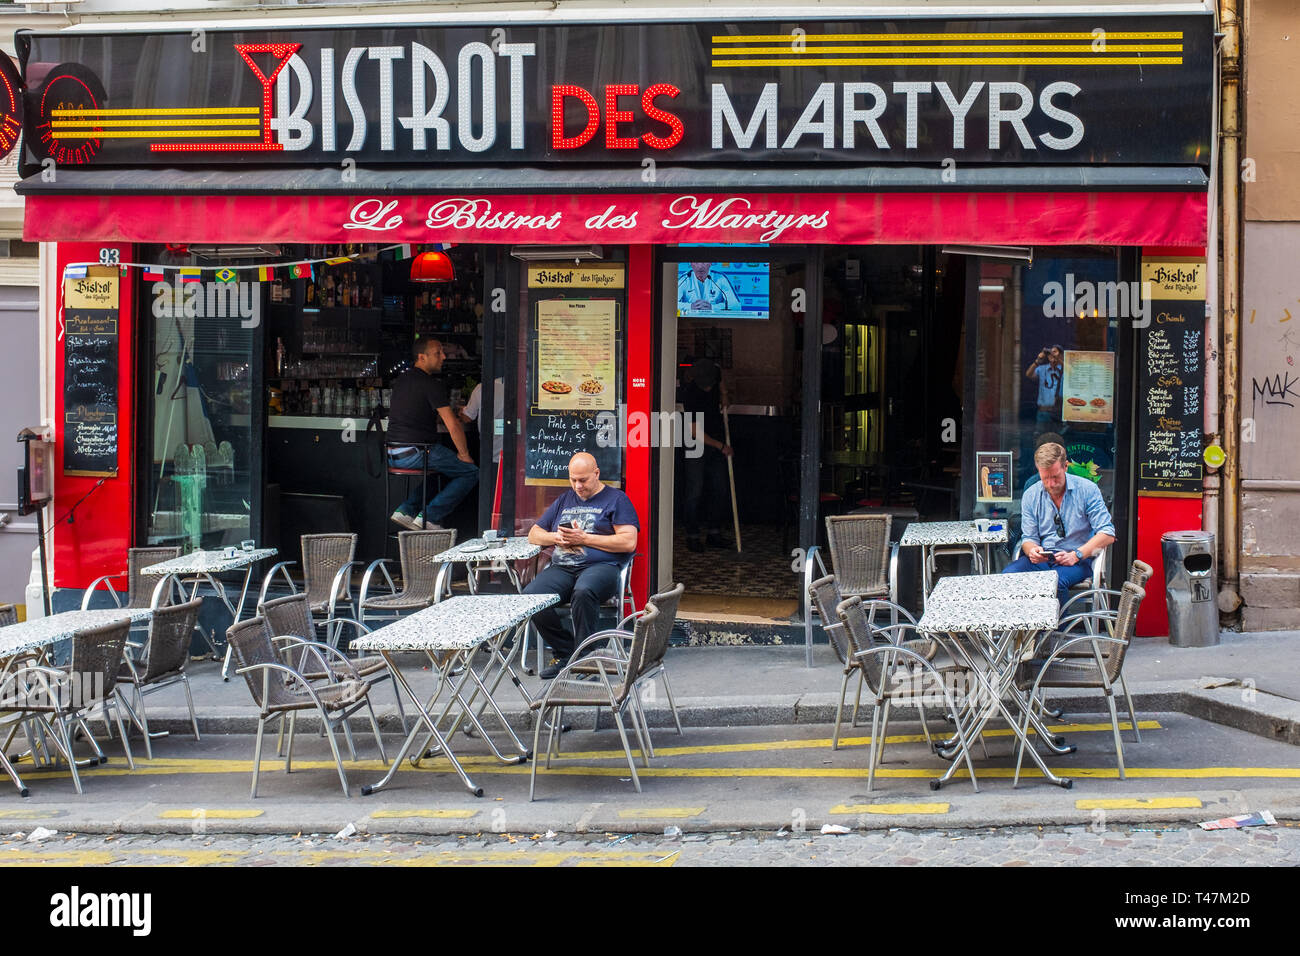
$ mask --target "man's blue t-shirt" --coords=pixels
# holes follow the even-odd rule
[[[631,525],[640,530],[636,512],[627,495],[618,489],[606,485],[599,493],[584,501],[570,488],[550,505],[538,520],[537,525],[546,531],[555,532],[560,525],[571,526],[575,520],[581,530],[598,535],[613,535],[615,525]],[[568,551],[558,546],[553,551],[550,563],[571,568],[579,568],[601,563],[619,564],[625,559],[625,554],[605,551],[592,547],[584,547],[579,551]]]
[[[1046,408],[1054,406],[1060,395],[1062,373],[1061,369],[1049,365],[1039,365],[1034,371],[1034,375],[1039,385],[1037,403],[1039,407]]]

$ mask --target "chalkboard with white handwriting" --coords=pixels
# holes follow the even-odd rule
[[[64,345],[64,474],[97,476],[116,475],[118,459],[118,428],[119,318],[116,277],[89,277],[66,282],[63,324]],[[112,307],[82,307],[87,305]]]

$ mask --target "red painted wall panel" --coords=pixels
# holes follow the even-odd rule
[[[629,261],[627,285],[627,369],[628,379],[626,391],[629,419],[637,410],[651,416],[655,362],[654,358],[653,269],[653,247],[648,245],[629,246]],[[653,537],[651,449],[647,447],[629,447],[626,451],[626,490],[642,523],[637,552],[642,555],[634,567],[633,587],[639,606],[649,597],[650,567],[650,549]]]
[[[1160,543],[1161,534],[1172,531],[1200,530],[1202,522],[1202,499],[1154,497],[1139,495],[1137,499],[1137,520],[1136,557],[1152,566],[1154,574],[1146,586],[1146,596],[1139,610],[1136,633],[1140,636],[1164,636],[1168,634],[1168,616],[1165,595],[1165,576]]]
[[[120,281],[119,367],[118,374],[118,472],[95,490],[99,478],[63,475],[62,468],[65,435],[64,382],[65,365],[61,281],[55,288],[43,290],[51,303],[57,303],[54,357],[54,413],[56,440],[56,460],[52,538],[55,588],[85,588],[99,575],[120,573],[126,571],[126,551],[131,541],[132,510],[132,448],[134,440],[135,344],[133,285],[129,277]],[[121,261],[133,261],[131,244],[60,243],[56,248],[57,272],[61,278],[66,263],[98,261],[100,248],[118,249]],[[77,507],[71,524],[63,517],[89,492],[89,497]]]

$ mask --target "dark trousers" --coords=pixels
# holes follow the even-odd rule
[[[723,515],[729,493],[727,484],[725,458],[718,450],[706,447],[702,456],[696,458],[683,457],[683,521],[688,535],[697,535],[703,533],[719,533],[723,523]]]
[[[1023,554],[1006,567],[1002,573],[1009,573],[1051,570],[1056,571],[1058,582],[1058,601],[1063,605],[1067,602],[1070,587],[1092,576],[1092,565],[1094,558],[1086,559],[1072,566],[1058,566],[1048,561],[1036,565]]]
[[[455,452],[441,445],[435,445],[427,452],[429,474],[439,473],[450,479],[437,494],[431,495],[429,501],[421,502],[421,486],[416,483],[410,497],[397,508],[410,516],[421,515],[426,522],[437,523],[449,514],[470,492],[478,482],[479,470],[477,465],[461,461]],[[392,467],[420,469],[424,466],[424,452],[417,449],[401,455],[388,457]]]
[[[551,564],[529,583],[523,592],[530,594],[559,594],[561,601],[570,603],[573,634],[565,627],[558,613],[558,604],[534,614],[533,621],[542,637],[559,659],[567,659],[579,644],[599,629],[598,618],[600,605],[615,595],[618,586],[619,566],[611,563],[600,563],[581,568],[573,568]]]

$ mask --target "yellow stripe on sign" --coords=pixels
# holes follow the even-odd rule
[[[871,804],[836,805],[829,810],[829,814],[861,814],[865,813],[893,815],[914,814],[943,814],[950,811],[950,803],[879,803]]]
[[[1192,797],[1155,797],[1149,798],[1081,799],[1076,801],[1076,809],[1082,810],[1107,809],[1163,809],[1200,808],[1204,805],[1200,799]]]
[[[926,33],[904,34],[818,34],[799,36],[800,40],[807,42],[882,41],[937,41],[952,40],[1003,41],[1025,40],[1036,41],[1093,41],[1100,38],[1091,33],[1067,32],[1047,32],[1043,33]],[[1106,41],[1117,40],[1183,40],[1183,32],[1126,32],[1117,31],[1104,33]],[[713,43],[792,42],[796,37],[792,34],[775,35],[715,35],[711,38]]]
[[[42,819],[58,817],[65,813],[61,810],[44,810],[36,808],[17,808],[0,810],[0,819]]]
[[[164,810],[157,815],[161,819],[250,819],[262,816],[265,811],[258,809],[218,809],[195,808],[191,809],[180,809]]]
[[[743,67],[860,66],[893,65],[936,66],[970,65],[1029,66],[1062,65],[1083,66],[1134,65],[1150,66],[1159,65],[1182,65],[1182,57],[1168,56],[1116,56],[1100,55],[1096,57],[1024,57],[1004,56],[982,57],[893,57],[774,59],[723,60],[713,59],[710,65],[714,67]]]
[[[258,117],[241,118],[237,117],[223,117],[223,118],[189,122],[184,119],[89,119],[85,118],[56,120],[52,121],[51,126],[54,130],[94,127],[185,128],[194,128],[206,126],[260,126],[262,120]]]
[[[394,819],[417,818],[448,819],[468,819],[473,817],[479,812],[474,810],[433,809],[401,809],[379,810],[370,814],[371,819]]]
[[[619,811],[619,819],[681,819],[700,816],[706,808],[702,807],[683,807],[676,808],[631,809]]]
[[[220,129],[204,130],[196,129],[176,131],[152,130],[137,130],[111,131],[93,130],[63,131],[53,130],[51,134],[53,139],[94,139],[117,138],[152,138],[156,139],[230,136],[235,137],[258,137],[263,134],[260,128],[243,130],[239,129]]]
[[[112,109],[86,109],[58,108],[51,110],[51,117],[77,117],[81,118],[119,116],[170,116],[175,117],[237,115],[258,115],[262,110],[258,107],[230,107],[226,108],[134,108]]]
[[[1045,44],[1023,45],[1002,45],[940,46],[929,45],[871,46],[821,46],[796,50],[787,42],[782,45],[720,48],[710,51],[713,56],[753,54],[793,55],[858,53],[869,54],[925,53],[1067,53],[1104,55],[1115,53],[1182,53],[1182,44],[1110,44],[1103,50],[1095,50],[1086,45],[1057,45]]]

